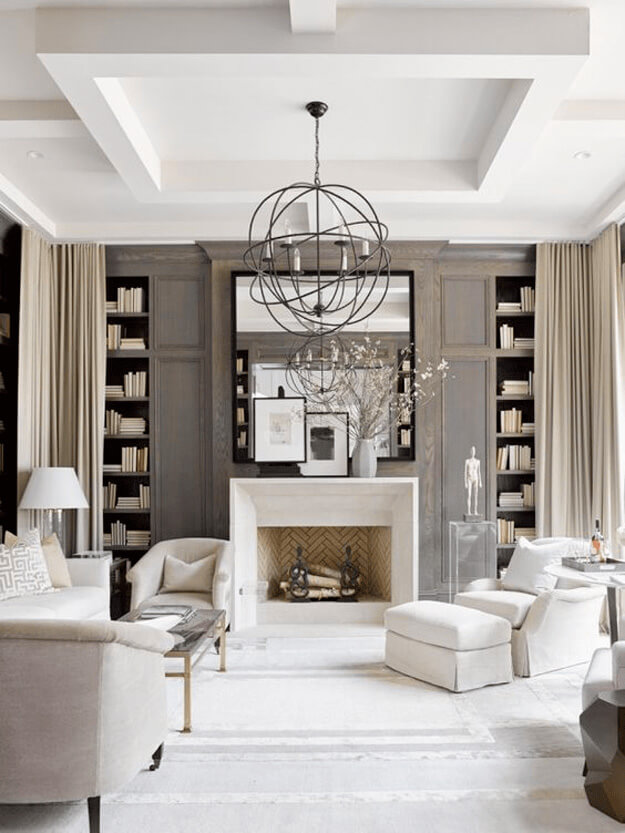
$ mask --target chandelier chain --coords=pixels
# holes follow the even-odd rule
[[[320,185],[320,177],[319,170],[320,166],[319,157],[319,118],[315,118],[315,162],[314,185]]]

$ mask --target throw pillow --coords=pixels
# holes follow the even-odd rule
[[[19,596],[49,592],[53,589],[39,538],[39,533],[29,533],[19,540],[11,547],[0,545],[0,601]]]
[[[211,593],[216,560],[216,555],[210,555],[191,563],[183,561],[168,554],[165,559],[163,585],[159,593],[176,592],[192,592]]]
[[[56,533],[53,533],[41,541],[41,545],[46,563],[52,586],[56,588],[72,587],[72,583],[67,564],[67,562]],[[10,547],[15,545],[18,540],[17,536],[7,531],[5,534],[5,544]]]
[[[554,588],[558,578],[545,572],[545,567],[551,564],[561,563],[562,557],[567,554],[567,542],[563,540],[554,540],[543,543],[530,542],[527,538],[520,537],[502,581],[503,589],[523,592],[535,595]]]

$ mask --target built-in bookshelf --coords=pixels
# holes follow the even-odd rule
[[[117,555],[125,553],[134,564],[150,547],[152,529],[150,419],[150,305],[148,277],[130,277],[108,276],[107,281],[107,364],[105,398],[105,422],[103,476],[103,513],[104,547]]]
[[[251,410],[249,352],[245,349],[238,349],[235,354],[235,385],[234,396],[235,400],[234,417],[234,430],[233,434],[236,439],[235,456],[236,462],[249,462],[252,458],[251,433],[251,423],[250,416]]]
[[[414,460],[415,417],[413,413],[399,414],[399,421],[396,431],[396,448],[391,451],[396,457],[409,460]],[[397,384],[397,392],[401,394],[410,391],[413,379],[414,366],[410,358],[406,358],[403,351],[397,350],[397,359],[399,368]]]
[[[522,535],[531,538],[535,537],[535,424],[534,387],[535,277],[506,275],[496,277],[496,395],[495,404],[496,412],[495,439],[497,545],[499,569],[506,566],[514,549],[516,539]]]

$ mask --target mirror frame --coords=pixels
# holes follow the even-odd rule
[[[240,423],[237,417],[240,399],[247,398],[248,404],[248,423],[252,400],[249,387],[244,397],[240,396],[237,391],[239,383],[238,379],[248,375],[249,367],[242,373],[237,373],[237,340],[238,332],[236,286],[237,277],[253,277],[253,273],[247,270],[232,270],[230,274],[231,288],[230,294],[231,300],[231,369],[232,391],[232,436],[233,462],[243,464],[255,464],[255,460],[247,452],[238,447],[239,428],[245,423]],[[414,347],[416,343],[415,334],[415,312],[414,271],[409,269],[391,269],[390,275],[398,277],[404,276],[408,279],[409,291],[409,343],[413,345],[412,358],[413,367],[415,360]],[[396,462],[414,462],[416,458],[416,419],[413,411],[410,422],[411,432],[411,443],[409,447],[404,447],[407,453],[399,455],[378,457],[379,462],[389,461]],[[325,275],[333,274],[330,270],[322,270],[320,274]],[[317,274],[311,270],[304,270],[305,274]],[[285,336],[291,337],[285,330]],[[249,437],[247,448],[249,449]],[[247,429],[249,434],[249,423]]]

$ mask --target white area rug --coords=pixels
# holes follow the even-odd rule
[[[403,833],[417,831],[477,833],[578,833],[606,833],[623,827],[587,805],[583,789],[581,749],[577,724],[583,667],[463,694],[452,694],[397,674],[383,666],[383,640],[376,629],[375,635],[326,638],[292,638],[260,637],[230,640],[227,674],[216,673],[217,657],[208,653],[194,673],[193,734],[183,735],[174,730],[181,725],[182,683],[169,680],[171,727],[161,768],[157,773],[143,772],[120,793],[103,797],[103,833],[228,833],[292,831],[299,833]],[[82,833],[88,829],[85,804],[0,807],[0,830],[9,832]]]

